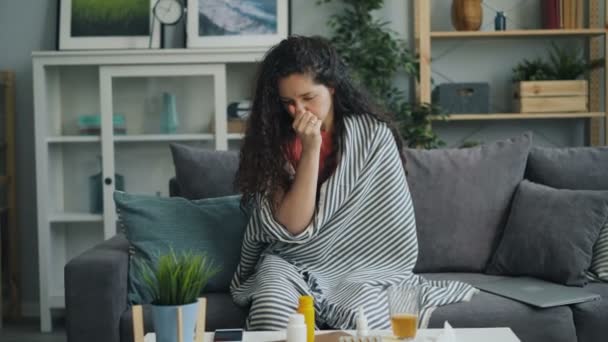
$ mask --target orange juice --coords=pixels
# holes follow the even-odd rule
[[[399,338],[413,338],[416,336],[417,328],[417,316],[412,314],[396,314],[391,316],[391,320],[392,330],[394,335]]]

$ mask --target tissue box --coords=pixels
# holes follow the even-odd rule
[[[433,103],[449,114],[474,114],[479,113],[486,114],[490,112],[489,83],[445,83],[439,85],[433,90],[432,97]]]
[[[232,134],[244,134],[245,132],[246,124],[246,120],[234,119],[228,119],[227,122],[227,133]],[[214,120],[211,120],[208,127],[209,132],[213,134],[215,133],[215,124]]]
[[[229,119],[227,122],[227,129],[228,133],[241,133],[241,134],[245,133],[245,126],[246,122],[245,120],[235,119]]]

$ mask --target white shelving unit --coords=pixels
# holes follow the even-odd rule
[[[254,50],[225,53],[205,53],[194,50],[115,50],[102,51],[34,52],[33,59],[36,153],[41,331],[51,331],[51,309],[65,308],[63,268],[70,259],[102,241],[116,234],[116,218],[113,196],[116,174],[123,175],[126,192],[168,196],[168,181],[175,174],[169,146],[172,141],[218,150],[238,147],[242,134],[227,133],[227,104],[250,97],[255,70],[265,51]],[[175,95],[180,124],[174,134],[161,133],[162,95],[165,91]],[[82,135],[78,127],[78,118],[82,115],[101,114],[101,129],[98,135]],[[101,173],[99,183],[103,199],[103,212],[92,212],[91,176]],[[112,117],[118,113],[125,117],[125,134],[115,134]]]

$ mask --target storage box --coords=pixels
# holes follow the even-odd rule
[[[245,133],[245,125],[246,121],[245,120],[235,119],[228,119],[227,124],[227,129],[228,133],[241,133],[241,134]]]
[[[432,100],[434,104],[439,106],[444,112],[451,114],[472,114],[481,113],[485,114],[490,112],[489,83],[446,83],[438,85],[434,90],[432,96]]]
[[[237,134],[244,134],[245,132],[246,120],[237,119],[233,119],[231,118],[227,120],[227,133],[232,134],[232,133]],[[209,124],[209,132],[213,134],[215,133],[215,125],[214,120],[211,120]]]
[[[585,80],[564,80],[562,81],[525,81],[514,83],[514,108],[515,112],[524,113],[545,113],[550,112],[554,113],[567,112],[588,112],[588,82]]]

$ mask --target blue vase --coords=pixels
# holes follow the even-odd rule
[[[163,109],[161,115],[161,133],[167,134],[171,134],[175,133],[179,125],[178,114],[176,110],[176,95],[166,92],[164,92],[162,97],[163,99]]]
[[[495,30],[498,31],[502,31],[506,30],[506,18],[503,11],[498,11],[495,17],[494,24],[495,22]]]
[[[177,308],[182,307],[182,321],[183,341],[193,341],[194,337],[199,306],[198,302],[193,303],[179,306],[167,306],[151,305],[152,313],[157,342],[176,342],[178,337],[177,330]]]
[[[103,189],[104,185],[103,182],[102,173],[101,171],[89,177],[89,208],[90,213],[97,214],[103,213]],[[115,172],[114,176],[115,190],[123,191],[125,190],[124,183],[124,176],[123,176]],[[101,157],[99,157],[100,170],[102,168],[101,161]]]

